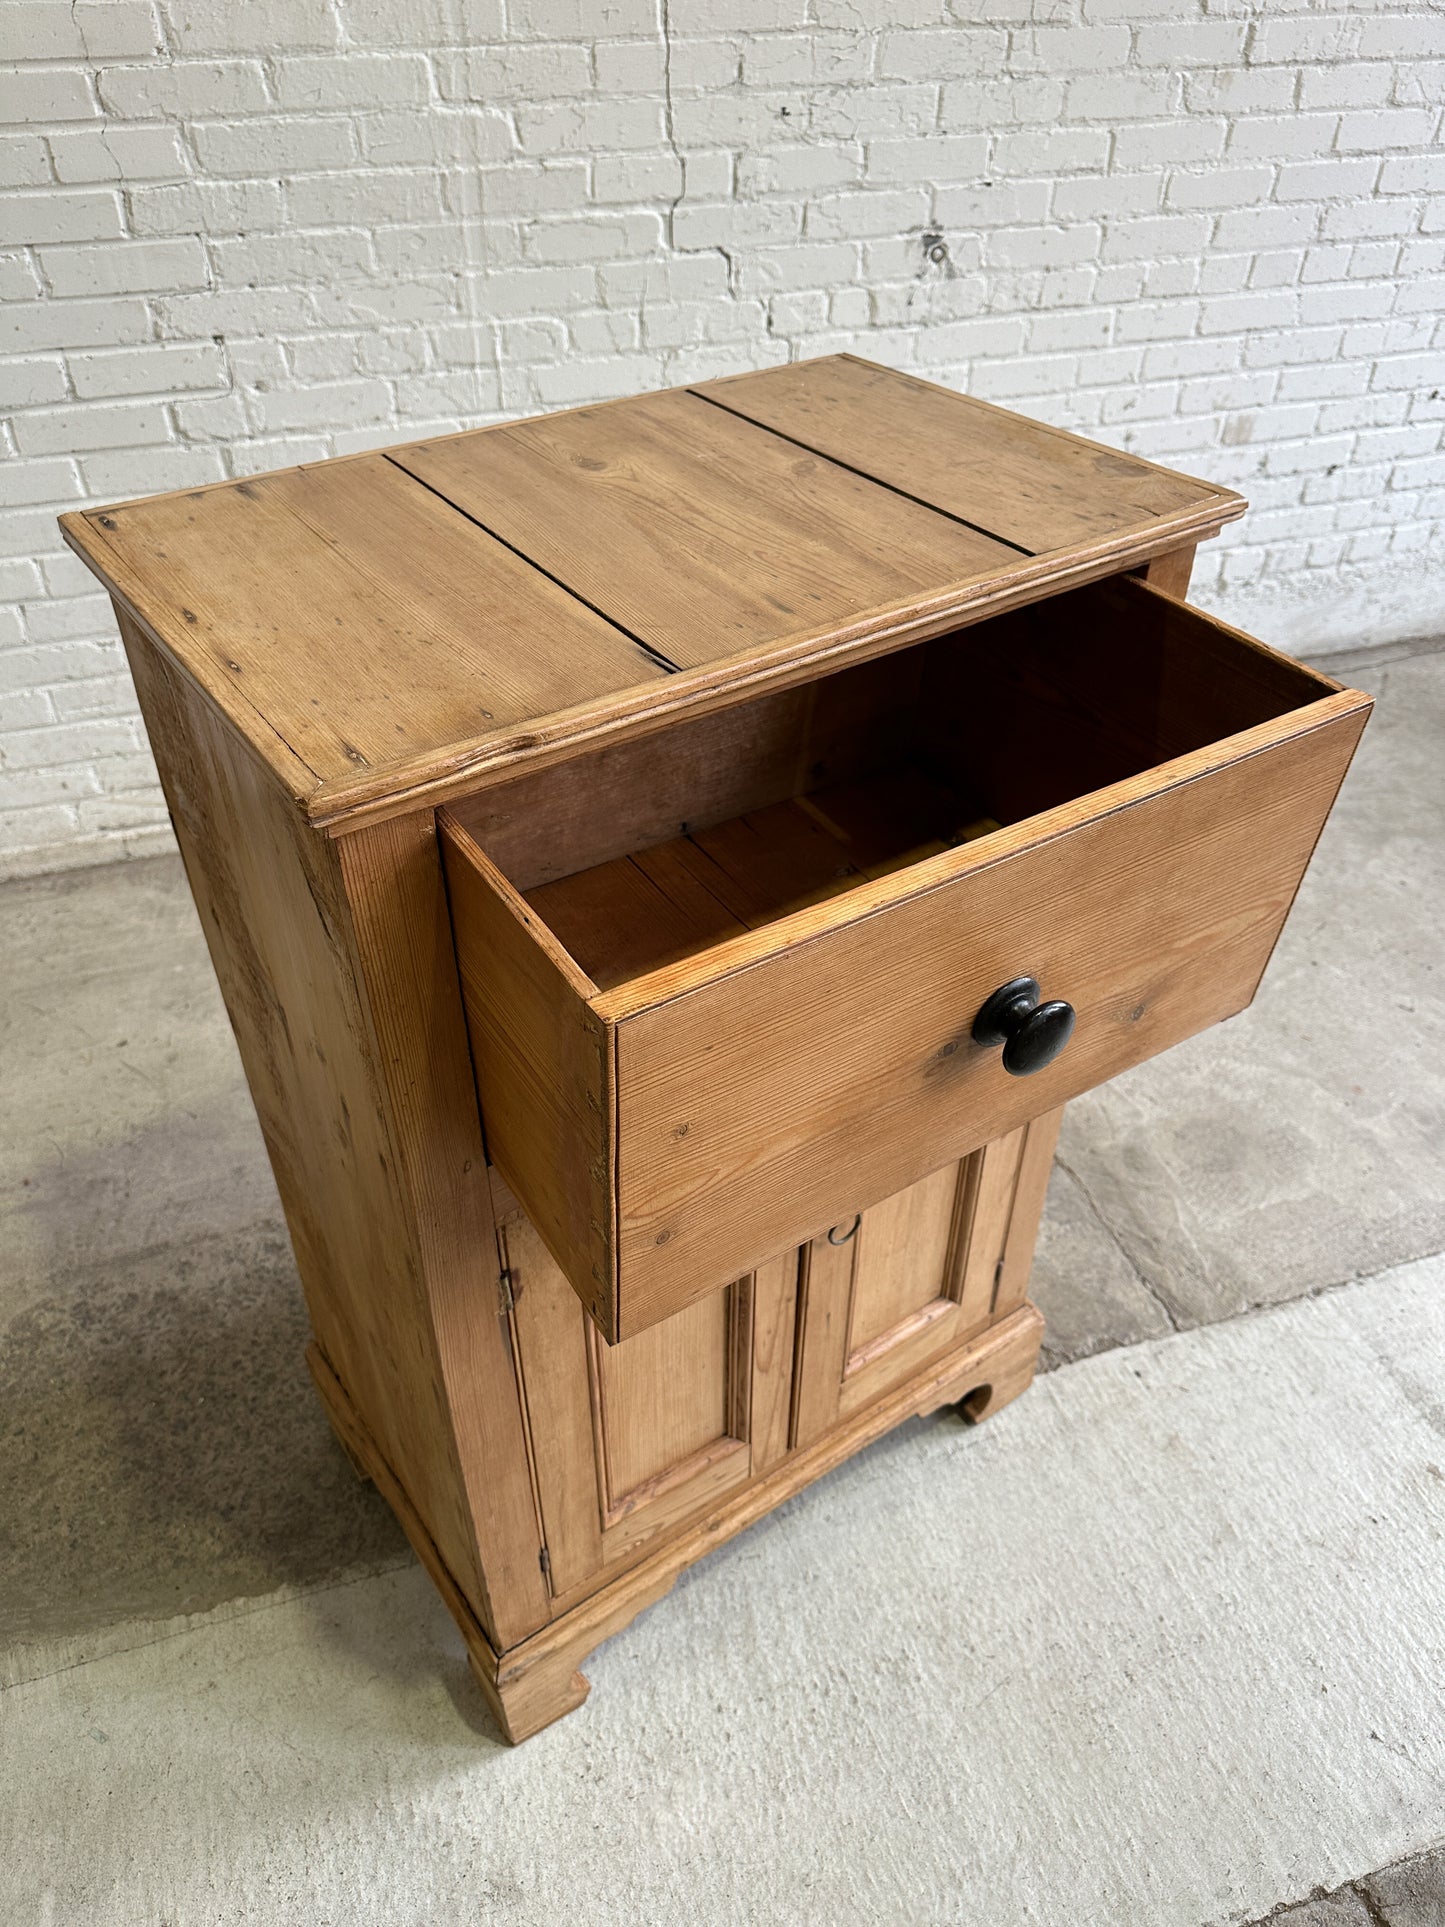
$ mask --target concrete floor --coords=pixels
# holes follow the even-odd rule
[[[252,1918],[315,1920],[546,1919],[565,1907],[581,1920],[1246,1922],[1281,1904],[1292,1927],[1445,1924],[1445,1858],[1390,1865],[1445,1840],[1439,1537],[1445,1521],[1442,1284],[1445,1215],[1445,1003],[1437,961],[1445,876],[1445,655],[1356,666],[1381,702],[1263,989],[1250,1012],[1070,1107],[1035,1272],[1053,1376],[975,1435],[944,1421],[907,1427],[715,1559],[595,1659],[588,1707],[515,1755],[496,1749],[451,1632],[374,1493],[352,1480],[300,1369],[304,1318],[272,1183],[179,866],[166,858],[0,890],[0,1495],[0,1920],[114,1923]]]

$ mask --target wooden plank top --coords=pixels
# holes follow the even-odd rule
[[[943,407],[939,388],[885,367],[834,357],[701,384],[695,394],[843,464],[865,459],[869,476],[975,528],[985,528],[1028,555],[1089,542],[1188,510],[1198,503],[1201,484],[1187,477],[971,398],[951,395]]]
[[[247,733],[250,710],[324,783],[354,769],[375,770],[458,739],[477,737],[668,673],[637,644],[379,454],[156,498],[83,517],[92,540],[81,550],[133,605],[137,613]]]
[[[339,828],[458,794],[522,764],[554,760],[573,746],[782,686],[1121,569],[1213,534],[1245,508],[1239,496],[851,356],[837,356],[62,517],[65,538],[278,773],[315,823]]]
[[[1013,549],[681,389],[602,407],[397,451],[392,460],[590,602],[676,668],[690,668],[763,647],[801,628],[826,631],[865,609],[911,599],[944,583],[994,574],[1018,560]]]

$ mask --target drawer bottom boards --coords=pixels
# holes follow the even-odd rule
[[[382,1488],[463,1629],[479,1681],[507,1737],[517,1740],[580,1704],[587,1685],[575,1668],[589,1650],[664,1590],[686,1566],[902,1419],[953,1402],[979,1420],[1024,1390],[1033,1374],[1043,1323],[1024,1296],[1060,1115],[1056,1111],[821,1232],[816,1238],[614,1347],[601,1340],[535,1230],[493,1173],[511,1328],[554,1615],[551,1625],[506,1654],[496,1654],[324,1358],[313,1347],[312,1370],[334,1424],[358,1468]]]
[[[975,798],[918,770],[901,770],[859,782],[841,783],[732,818],[525,892],[525,899],[602,991],[705,951],[713,945],[850,890],[1000,829]]]

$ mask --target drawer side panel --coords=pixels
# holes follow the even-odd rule
[[[472,1052],[490,1156],[524,1206],[545,1243],[608,1338],[617,1337],[613,1255],[613,1186],[608,1123],[611,1108],[610,1033],[586,1002],[588,986],[466,833],[444,815],[441,822],[449,894]]]

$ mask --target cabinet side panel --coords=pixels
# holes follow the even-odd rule
[[[454,1575],[484,1621],[491,1617],[465,1496],[424,1277],[356,955],[355,940],[335,846],[305,827],[295,805],[252,751],[119,611],[121,628],[185,865],[265,1137],[317,1339]]]
[[[1186,598],[1195,560],[1196,544],[1186,544],[1151,559],[1140,572],[1149,585],[1182,600]]]
[[[434,1338],[442,1389],[457,1448],[466,1513],[478,1547],[488,1626],[503,1648],[543,1622],[551,1605],[540,1562],[541,1538],[528,1464],[522,1402],[500,1283],[501,1264],[434,815],[426,810],[346,835],[337,843],[364,992]]]

